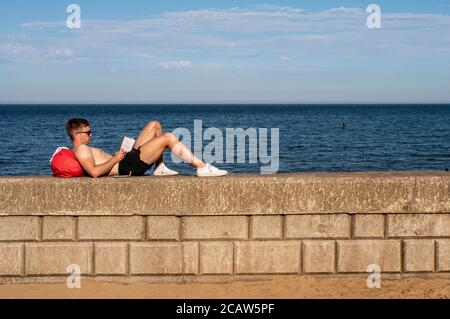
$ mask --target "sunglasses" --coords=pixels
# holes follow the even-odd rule
[[[79,133],[85,133],[89,135],[90,137],[92,135],[92,131],[90,130],[91,131],[81,132],[76,132]]]

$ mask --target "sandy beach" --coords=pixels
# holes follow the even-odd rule
[[[420,278],[414,277],[398,279],[386,279],[382,281],[381,288],[367,288],[365,277],[352,276],[343,278],[319,277],[306,276],[302,277],[294,276],[287,276],[271,280],[253,281],[239,281],[227,283],[145,283],[127,284],[87,281],[82,283],[81,289],[68,289],[65,283],[49,284],[6,284],[0,285],[0,298],[164,298],[176,299],[205,298],[222,298],[229,299],[252,298],[293,298],[297,299],[302,298],[450,298],[450,278]]]

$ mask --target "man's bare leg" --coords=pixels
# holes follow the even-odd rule
[[[162,127],[160,123],[157,121],[150,121],[142,130],[136,140],[134,146],[136,149],[148,142],[154,138],[162,135],[163,133]],[[155,167],[159,167],[158,166],[162,161],[163,163],[163,157],[161,153],[161,157],[157,159],[155,163]]]
[[[163,152],[168,148],[172,151],[172,153],[186,162],[197,168],[203,168],[206,164],[195,156],[190,150],[171,133],[164,133],[161,135],[153,138],[149,141],[141,145],[140,152],[141,150],[140,159],[149,164],[153,163],[162,157]]]

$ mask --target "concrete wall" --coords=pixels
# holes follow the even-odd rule
[[[241,175],[204,179],[192,177],[157,177],[56,179],[51,177],[0,177],[0,282],[65,281],[68,264],[78,264],[83,274],[93,280],[126,281],[157,281],[234,280],[240,278],[263,278],[285,274],[322,274],[336,276],[366,272],[369,264],[378,264],[384,274],[404,275],[450,276],[450,173],[403,172],[399,173],[342,173],[255,175]]]

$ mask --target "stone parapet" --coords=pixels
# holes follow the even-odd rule
[[[450,275],[450,173],[403,172],[399,173],[327,173],[262,175],[239,175],[205,179],[183,176],[162,178],[156,177],[58,179],[49,177],[0,177],[0,282],[40,281],[55,277],[64,280],[69,274],[69,265],[77,265],[83,277],[125,280],[170,279],[177,276],[194,280],[198,278],[230,278],[317,274],[333,276],[366,273],[369,265],[378,265],[382,273],[402,275]]]

